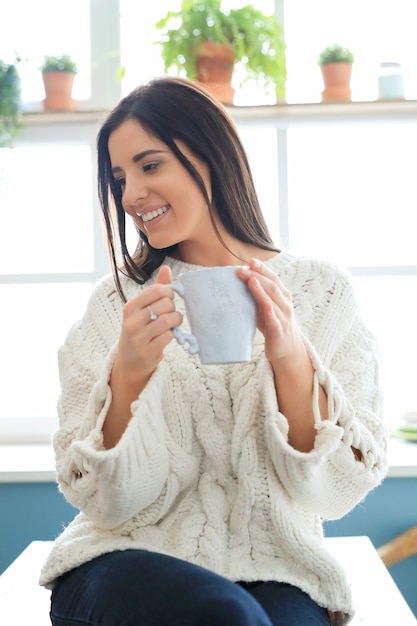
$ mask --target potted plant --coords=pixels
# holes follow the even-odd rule
[[[77,63],[68,54],[57,56],[44,56],[44,61],[40,68],[43,80],[45,92],[45,98],[43,102],[44,108],[51,110],[70,110],[76,108],[77,103],[72,97],[72,92],[75,75],[78,71]]]
[[[275,15],[267,15],[250,4],[241,8],[224,10],[221,5],[221,0],[183,0],[179,12],[169,12],[156,23],[156,28],[160,33],[160,38],[156,43],[161,45],[165,72],[173,71],[204,83],[224,104],[232,104],[234,92],[231,83],[234,64],[239,61],[242,71],[242,77],[239,82],[240,86],[251,79],[264,84],[265,89],[272,86],[275,92],[277,100],[285,100],[286,63],[285,56],[285,46],[283,29]],[[217,52],[225,54],[224,60],[217,61]],[[226,76],[222,77],[219,72],[226,68]]]
[[[20,79],[15,64],[8,64],[0,59],[0,147],[11,147],[14,138],[21,127],[20,116],[20,96],[21,92],[20,85]]]
[[[351,93],[350,84],[354,59],[354,55],[351,50],[336,43],[326,47],[320,54],[318,60],[318,64],[321,69],[324,85],[324,89],[321,95],[323,101],[351,101]]]

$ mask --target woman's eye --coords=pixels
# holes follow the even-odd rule
[[[117,178],[119,179],[115,179],[115,181],[116,185],[120,187],[122,190],[125,186],[125,178]]]
[[[143,171],[146,172],[154,170],[159,166],[159,163],[155,162],[151,162],[153,163],[144,164],[143,167]]]

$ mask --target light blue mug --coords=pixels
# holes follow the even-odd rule
[[[187,343],[190,354],[199,354],[200,361],[204,364],[219,364],[250,361],[252,357],[253,342],[256,330],[256,306],[255,301],[248,287],[236,274],[237,266],[225,266],[199,269],[182,274],[179,278],[180,283],[168,285],[184,300],[186,313],[192,334],[184,333],[179,325],[173,329],[174,335],[180,345]]]

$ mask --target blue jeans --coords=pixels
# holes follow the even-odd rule
[[[60,578],[51,595],[51,621],[54,626],[287,626],[329,626],[330,620],[326,610],[320,607],[306,594],[299,589],[287,584],[271,582],[247,583],[234,583],[201,567],[168,556],[140,550],[128,550],[110,553],[96,558],[67,573]]]

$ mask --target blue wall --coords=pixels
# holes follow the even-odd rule
[[[63,528],[75,515],[76,511],[64,498],[58,491],[55,483],[0,483],[0,573],[8,566],[29,543],[34,540],[48,540],[53,539],[61,532]]]
[[[55,538],[69,521],[75,516],[76,510],[66,502],[54,483],[0,483],[0,574],[32,540],[49,540]],[[329,536],[368,535],[376,547],[417,524],[417,478],[387,478],[383,485],[370,494],[365,501],[341,520],[325,523],[325,533]],[[417,554],[390,568],[390,572],[417,617]]]

